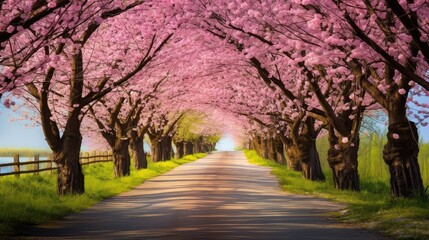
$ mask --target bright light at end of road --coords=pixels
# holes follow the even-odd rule
[[[216,149],[219,151],[234,151],[235,149],[235,143],[233,137],[229,135],[223,135],[219,141],[216,145]]]

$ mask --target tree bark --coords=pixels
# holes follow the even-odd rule
[[[405,197],[420,196],[425,194],[424,188],[417,157],[418,155],[419,149],[417,141],[418,137],[417,129],[414,123],[410,121],[406,122],[393,123],[389,125],[388,129],[389,131],[387,135],[388,141],[384,148],[383,155],[384,161],[388,164],[389,170],[391,176],[390,181],[392,195],[396,197]],[[400,137],[396,139],[396,133]]]
[[[185,155],[190,155],[194,154],[194,150],[193,152],[194,146],[193,146],[194,144],[190,141],[186,142],[185,143],[185,150],[184,155],[187,156]]]
[[[263,137],[261,141],[261,149],[263,158],[268,159],[269,159],[269,153],[268,148],[269,150],[268,143],[268,139],[265,137]]]
[[[305,152],[308,154],[303,155],[301,162],[302,173],[304,178],[314,181],[324,181],[325,179],[321,166],[318,152],[316,148],[316,140],[312,140],[308,142],[308,146],[304,146],[304,147],[309,149]]]
[[[185,142],[183,141],[179,141],[175,143],[176,149],[176,159],[180,159],[184,157],[185,149],[184,150],[185,146]]]
[[[135,169],[139,170],[140,169],[145,169],[148,167],[147,158],[146,154],[144,150],[144,135],[140,136],[141,137],[137,136],[136,137],[137,133],[133,131],[131,134],[130,143],[130,147],[132,154],[134,158],[134,165]]]
[[[286,163],[286,161],[284,147],[283,143],[279,137],[276,137],[273,141],[274,150],[276,155],[276,161],[280,164],[285,165]]]
[[[131,161],[130,163],[129,146],[129,140],[117,139],[115,145],[113,149],[114,165],[114,176],[117,177],[129,176],[130,174],[130,167]]]
[[[61,196],[69,194],[83,194],[85,189],[84,188],[84,177],[81,166],[79,160],[80,149],[81,145],[82,139],[79,129],[80,124],[79,121],[71,123],[69,118],[67,126],[60,142],[59,150],[53,150],[53,159],[58,166],[57,187],[57,193]]]
[[[195,139],[193,153],[199,153],[203,152],[200,150],[202,150],[201,148],[202,142],[200,138],[199,137],[196,141]]]
[[[161,161],[162,154],[160,145],[160,141],[157,139],[151,139],[151,157],[153,162],[157,162]]]
[[[159,145],[160,147],[161,155],[160,160],[162,161],[166,161],[171,159],[175,156],[174,155],[172,147],[172,137],[168,135],[163,137]]]
[[[288,163],[289,168],[296,171],[301,171],[304,178],[315,181],[324,181],[325,177],[322,170],[319,155],[316,146],[316,139],[318,134],[314,130],[314,119],[309,116],[301,126],[301,130],[295,129],[295,131],[291,131],[290,138],[283,137],[282,140],[286,147],[286,152]]]
[[[287,163],[289,169],[296,171],[302,171],[302,163],[301,165],[302,154],[298,146],[299,145],[294,144],[292,140],[290,139],[284,139],[284,144],[286,145],[286,149]]]
[[[267,156],[268,158],[266,159],[269,159],[275,162],[278,162],[276,150],[274,145],[273,138],[267,138],[266,141],[266,146]]]
[[[339,142],[339,137],[336,136],[333,127],[329,125],[329,141],[330,147],[328,151],[328,162],[332,170],[334,184],[337,189],[345,190],[349,190],[360,191],[360,183],[358,171],[358,164],[357,157],[359,142],[359,138],[360,137],[356,136],[348,142],[346,143]]]

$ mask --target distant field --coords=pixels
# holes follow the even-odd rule
[[[23,157],[32,157],[36,154],[38,154],[41,156],[46,156],[51,153],[52,153],[52,151],[48,149],[27,148],[4,148],[0,147],[0,157],[12,157],[14,154],[18,154]]]

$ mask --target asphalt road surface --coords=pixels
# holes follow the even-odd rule
[[[382,239],[375,234],[329,219],[327,213],[340,210],[343,206],[325,200],[282,192],[275,177],[270,174],[268,168],[250,165],[242,152],[215,152],[202,159],[179,167],[163,175],[147,181],[133,190],[106,200],[83,212],[71,215],[56,223],[23,230],[20,238],[27,239],[190,239],[332,239]]]

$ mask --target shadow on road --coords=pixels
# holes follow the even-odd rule
[[[179,167],[164,175],[150,180],[129,192],[109,199],[84,212],[72,215],[59,223],[27,229],[22,234],[22,238],[93,239],[381,239],[376,236],[348,225],[339,224],[326,218],[326,212],[339,210],[341,206],[328,201],[304,196],[285,193],[279,190],[277,180],[269,174],[269,170],[265,168],[249,165],[241,152],[215,153],[195,162]]]

